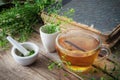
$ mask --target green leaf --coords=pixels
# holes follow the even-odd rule
[[[100,80],[105,80],[104,77],[101,77]]]
[[[53,61],[48,67],[49,70],[53,70],[54,66],[55,68],[55,63]]]
[[[33,50],[31,50],[28,56],[30,56],[34,54],[36,52]]]

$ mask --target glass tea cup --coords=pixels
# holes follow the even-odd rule
[[[83,72],[89,69],[94,62],[98,59],[98,55],[102,56],[103,57],[99,59],[102,59],[109,55],[110,53],[110,49],[108,48],[104,45],[103,46],[101,40],[99,36],[93,33],[85,32],[80,30],[72,29],[73,30],[69,30],[59,34],[56,39],[56,49],[60,58],[67,68],[73,71],[78,72]],[[103,56],[101,52],[105,52],[103,54]]]

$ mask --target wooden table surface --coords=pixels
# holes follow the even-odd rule
[[[11,49],[12,45],[8,50],[2,51],[0,51],[0,80],[120,80],[120,59],[118,55],[114,54],[109,54],[111,55],[107,58],[99,62],[93,64],[90,71],[89,71],[85,73],[76,73],[72,72],[69,70],[63,67],[62,69],[58,69],[56,68],[52,70],[50,70],[49,71],[48,66],[51,62],[52,61],[60,61],[60,60],[56,52],[54,53],[46,53],[41,42],[39,31],[34,31],[32,35],[31,36],[28,41],[33,42],[37,45],[38,45],[40,49],[39,51],[39,55],[36,61],[36,62],[29,66],[23,66],[15,62],[12,56],[11,55]],[[39,26],[40,28],[40,25]]]

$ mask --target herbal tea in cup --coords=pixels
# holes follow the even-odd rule
[[[67,68],[68,68],[76,72],[83,72],[90,68],[90,67],[98,56],[98,55],[102,49],[102,45],[100,37],[92,33],[84,32],[80,30],[71,30],[64,32],[58,35],[56,39],[56,48],[58,53],[60,57],[60,58]],[[109,54],[109,50],[107,48],[103,49],[106,51],[106,55],[103,56],[105,56]]]

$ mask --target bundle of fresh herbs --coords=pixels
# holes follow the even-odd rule
[[[56,24],[52,23],[50,24],[46,24],[42,29],[43,32],[50,34],[60,31],[60,29],[59,24]]]
[[[6,35],[11,35],[9,36],[15,37],[17,36],[19,40],[19,41],[23,41],[27,40],[27,39],[33,30],[32,31],[32,26],[37,23],[39,19],[38,14],[39,13],[46,7],[49,5],[53,4],[56,1],[54,0],[29,0],[23,1],[25,2],[21,4],[21,2],[16,0],[14,0],[13,3],[15,6],[9,9],[5,10],[1,12],[0,13],[0,47],[4,48],[5,46],[6,48],[7,44]]]

